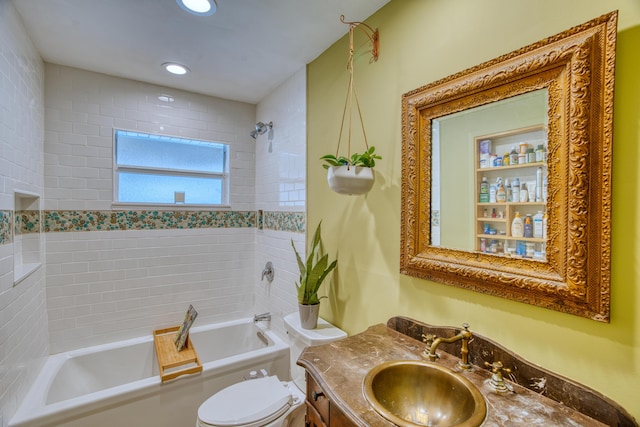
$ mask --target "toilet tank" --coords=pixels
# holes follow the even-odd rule
[[[304,329],[301,327],[299,313],[295,312],[284,317],[284,322],[288,337],[288,342],[290,346],[291,356],[290,360],[291,366],[291,375],[293,380],[300,389],[305,393],[305,370],[296,364],[298,358],[305,347],[324,344],[347,337],[346,333],[323,319],[319,318],[316,329]]]

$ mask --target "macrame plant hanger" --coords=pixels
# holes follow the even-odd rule
[[[353,69],[354,51],[354,29],[360,28],[372,44],[370,63],[377,61],[379,52],[379,34],[377,29],[375,30],[363,22],[352,22],[344,20],[344,15],[340,15],[340,19],[342,23],[349,25],[349,57],[348,61],[349,81],[347,93],[344,106],[339,136],[336,152],[336,157],[338,157],[344,126],[347,109],[349,110],[348,132],[347,143],[347,158],[351,158],[351,135],[353,102],[354,98],[364,138],[365,148],[369,149],[365,128],[355,86]]]

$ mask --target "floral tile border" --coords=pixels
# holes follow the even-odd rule
[[[0,244],[12,243],[14,235],[39,232],[57,232],[80,231],[141,230],[208,228],[252,228],[301,233],[305,232],[306,216],[302,212],[254,211],[159,211],[152,210],[106,211],[69,211],[45,210],[40,218],[39,211],[0,211]],[[12,230],[12,221],[15,214],[15,230]]]
[[[44,211],[45,232],[84,231],[135,230],[180,229],[207,228],[250,228],[255,227],[256,215],[254,211],[228,211],[223,212],[213,211],[165,211],[145,210],[141,211],[131,210],[129,211]]]
[[[305,231],[306,217],[304,213],[300,212],[287,212],[274,211],[270,212],[264,212],[263,223],[263,228],[269,230],[283,231],[303,233]]]
[[[23,234],[40,233],[40,225],[41,221],[40,212],[36,210],[26,210],[22,211],[16,211],[15,214],[14,235]]]
[[[12,243],[13,239],[13,234],[11,229],[12,217],[12,211],[0,211],[0,244],[7,244]]]

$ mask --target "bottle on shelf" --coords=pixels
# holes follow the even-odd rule
[[[510,153],[509,164],[512,165],[517,165],[518,163],[518,153],[515,148],[515,146],[511,149]]]
[[[513,200],[512,188],[510,182],[509,178],[506,178],[505,181],[506,201],[507,202],[512,202]]]
[[[538,167],[536,171],[536,182],[535,197],[535,201],[537,202],[541,202],[542,200],[542,195],[543,191],[542,190],[543,180],[542,178],[543,172],[541,167]]]
[[[512,222],[511,227],[511,235],[514,237],[523,237],[524,235],[524,226],[521,216],[520,218],[520,213],[516,211],[515,216]]]
[[[510,164],[510,154],[509,152],[505,152],[503,156],[503,166],[509,166]]]
[[[531,242],[528,242],[524,245],[526,245],[526,249],[525,253],[526,257],[531,258],[533,258],[535,254],[535,244]]]
[[[490,198],[489,191],[489,185],[486,176],[483,176],[482,179],[480,186],[479,201],[481,203],[488,203]]]
[[[496,194],[496,202],[501,203],[507,202],[506,201],[506,191],[504,187],[504,185],[501,178],[498,178]]]
[[[544,233],[543,232],[543,215],[542,211],[538,211],[536,215],[533,216],[533,237],[536,238],[542,238]]]
[[[512,189],[512,202],[519,202],[520,200],[520,182],[518,177],[516,177],[513,182]]]
[[[523,224],[523,237],[528,238],[532,238],[533,236],[533,219],[531,215],[532,214],[527,214],[524,219]]]
[[[542,238],[546,239],[547,237],[547,221],[548,219],[546,211],[545,211],[543,215],[542,232]]]
[[[526,154],[529,146],[529,144],[523,142],[519,144],[519,154]]]
[[[523,182],[521,186],[519,194],[519,198],[521,203],[524,203],[529,201],[529,197],[527,189],[526,183]]]
[[[519,153],[518,156],[518,164],[526,164],[527,162],[527,154],[525,153]]]
[[[535,155],[536,162],[543,162],[547,159],[545,159],[546,155],[546,151],[543,144],[539,144],[537,147]]]

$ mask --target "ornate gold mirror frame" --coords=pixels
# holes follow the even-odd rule
[[[617,28],[617,12],[612,12],[584,24],[469,69],[404,94],[402,101],[402,166],[401,273],[605,322],[609,322],[610,300],[610,254],[612,144],[615,49]],[[548,167],[546,260],[538,260],[431,246],[431,188],[432,120],[454,113],[544,88],[548,89]]]

